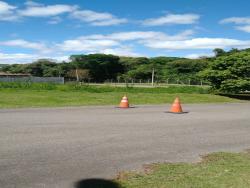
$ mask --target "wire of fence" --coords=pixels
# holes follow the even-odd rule
[[[151,80],[151,79],[144,80],[142,79],[121,80],[115,80],[109,79],[111,80],[107,80],[103,83],[110,84],[118,85],[122,84],[137,85],[150,85],[154,86],[169,85],[187,85],[194,86],[192,85],[203,86],[208,86],[210,85],[209,82],[203,80],[193,79],[172,79],[160,80],[156,80],[153,84]],[[92,83],[94,82],[90,82],[88,83]]]

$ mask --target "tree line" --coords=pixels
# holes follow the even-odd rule
[[[186,79],[196,80],[203,79],[209,81],[213,89],[216,90],[226,92],[235,92],[250,91],[250,49],[241,50],[233,49],[227,52],[222,49],[214,49],[215,57],[202,57],[198,59],[193,59],[173,57],[154,57],[150,58],[142,57],[121,57],[113,55],[100,54],[78,55],[70,55],[70,62],[62,62],[58,63],[52,60],[46,59],[41,59],[29,64],[15,64],[3,66],[0,71],[12,73],[27,73],[33,76],[46,77],[64,77],[71,80],[82,81],[105,82],[107,80],[118,80],[129,81],[137,79],[138,80],[150,80],[153,78],[157,81],[164,81],[168,79]]]
[[[74,79],[80,81],[87,80],[89,79],[94,82],[103,82],[107,80],[127,80],[127,81],[139,79],[146,80],[151,79],[152,75],[152,71],[154,69],[155,79],[159,81],[169,78],[178,78],[182,79],[191,78],[197,78],[196,72],[197,73],[207,67],[209,58],[196,59],[194,60],[184,58],[170,57],[156,57],[152,58],[140,57],[121,57],[113,55],[99,54],[91,54],[87,55],[72,55],[69,62],[62,62],[58,63],[52,60],[46,59],[41,59],[29,64],[13,64],[2,67],[1,71],[12,73],[27,73],[33,76],[44,77],[62,77]]]

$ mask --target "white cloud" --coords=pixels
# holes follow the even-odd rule
[[[115,46],[118,46],[119,44],[117,41],[105,39],[97,40],[90,40],[82,38],[76,38],[78,39],[71,40],[67,40],[60,44],[57,44],[57,46],[60,50],[65,51],[83,52],[90,51],[98,51],[102,49],[104,49]]]
[[[143,41],[144,45],[151,48],[160,49],[176,50],[193,49],[206,49],[225,48],[239,48],[250,47],[250,41],[244,41],[235,39],[221,38],[192,38],[194,39],[175,41]]]
[[[188,38],[192,35],[193,31],[189,30],[184,31],[175,35],[168,35],[162,32],[148,31],[139,31],[121,32],[113,33],[106,35],[92,35],[82,36],[74,39],[62,41],[61,43],[56,43],[46,44],[42,42],[33,42],[20,39],[4,41],[0,41],[0,45],[20,48],[36,50],[36,54],[46,54],[47,56],[51,54],[59,54],[63,56],[63,54],[76,52],[81,53],[101,53],[118,55],[127,56],[142,56],[142,54],[135,52],[131,46],[134,43],[128,44],[126,43],[130,41],[140,44],[144,44],[145,41],[167,41],[184,40]]]
[[[17,17],[18,16],[14,15],[14,11],[16,8],[16,7],[9,4],[5,2],[1,1],[0,2],[0,21],[12,21],[17,19]]]
[[[43,6],[43,4],[29,0],[24,3],[26,6]]]
[[[0,20],[3,21],[14,21],[18,20],[23,17],[47,17],[56,16],[61,14],[68,13],[73,11],[77,8],[76,6],[64,5],[60,4],[54,5],[48,5],[48,6],[31,1],[28,1],[25,3],[26,7],[25,9],[21,9],[17,7],[7,4],[6,2],[0,1]]]
[[[101,21],[111,19],[114,17],[111,14],[107,13],[100,13],[89,10],[77,10],[79,11],[75,11],[72,13],[72,17],[76,18],[83,21],[90,22],[97,21]]]
[[[230,23],[236,24],[238,26],[235,26],[235,29],[249,33],[250,33],[250,17],[229,17],[231,18],[227,18],[220,21],[221,24],[225,24]]]
[[[76,10],[71,13],[71,17],[77,19],[81,21],[90,23],[91,25],[98,26],[105,26],[116,25],[124,23],[128,22],[127,21],[127,19],[119,18],[109,13],[102,13],[89,10]]]
[[[220,21],[221,24],[231,23],[238,24],[250,24],[250,17],[229,17],[231,18],[227,18]]]
[[[115,18],[115,17],[109,20],[106,20],[94,22],[91,23],[91,25],[96,26],[106,26],[117,25],[125,23],[129,22],[128,21],[128,20],[124,18]]]
[[[200,16],[197,14],[167,14],[167,15],[157,18],[153,18],[144,20],[142,23],[143,25],[148,26],[155,26],[171,24],[193,24],[197,22],[199,20]]]
[[[62,18],[61,18],[57,16],[56,17],[52,17],[51,20],[48,21],[49,24],[57,24],[61,22],[62,22]]]
[[[163,38],[167,37],[164,33],[160,32],[148,31],[131,31],[129,32],[119,32],[106,35],[90,35],[81,37],[82,39],[95,40],[107,39],[111,40],[122,41],[129,41],[142,39]]]
[[[122,46],[124,47],[105,49],[94,53],[98,53],[111,54],[121,56],[139,57],[145,56],[145,55],[138,53],[134,52],[132,48],[126,46]]]
[[[6,46],[17,47],[29,49],[37,50],[42,53],[47,53],[51,51],[49,48],[47,48],[45,44],[41,43],[31,42],[21,39],[16,39],[16,40],[0,41],[0,45]]]
[[[23,4],[26,6],[24,9],[10,5],[6,2],[0,1],[0,21],[11,21],[18,20],[24,17],[47,17],[52,18],[47,22],[50,24],[56,24],[62,21],[61,15],[66,15],[74,19],[76,19],[94,26],[107,26],[123,24],[128,22],[128,20],[124,18],[119,18],[114,15],[110,13],[104,12],[98,12],[90,10],[81,10],[78,5],[57,4],[51,5],[47,5],[31,1],[28,1]]]
[[[63,55],[61,56],[54,56],[49,58],[49,59],[53,59],[59,62],[66,61],[64,62],[69,62],[70,61],[69,56]]]
[[[29,63],[34,60],[39,58],[38,57],[37,55],[30,54],[18,53],[8,54],[4,53],[0,53],[0,63],[6,63],[10,64],[17,63]]]
[[[194,54],[189,54],[185,56],[185,58],[194,59],[199,59],[201,57],[212,57],[215,55],[212,53],[192,53]]]
[[[207,49],[211,50],[217,48],[229,49],[230,48],[245,48],[250,47],[250,40],[240,40],[228,38],[193,38],[192,33],[193,35],[193,30],[187,30],[180,33],[173,35],[169,35],[165,33],[161,32],[151,31],[138,31],[120,32],[103,35],[104,34],[88,35],[79,37],[57,43],[52,43],[34,42],[28,41],[21,39],[4,41],[0,41],[0,45],[7,46],[16,47],[21,49],[24,48],[36,50],[36,54],[43,54],[38,57],[55,57],[58,59],[66,54],[79,53],[84,53],[88,54],[93,53],[101,53],[118,55],[127,56],[143,56],[135,51],[134,50],[134,46],[146,47],[154,49],[167,50],[192,50]],[[207,55],[207,54],[195,54],[190,54],[186,57],[193,58],[198,58],[196,57]],[[32,60],[32,57],[29,58]]]
[[[45,17],[56,16],[62,14],[71,12],[75,10],[76,8],[76,6],[65,5],[61,4],[56,4],[58,5],[49,5],[47,6],[43,5],[29,6],[25,9],[24,10],[20,10],[19,13],[21,16],[36,17]]]
[[[250,33],[250,25],[247,25],[243,26],[236,26],[235,28],[238,30]]]
[[[120,32],[114,33],[106,35],[91,35],[80,37],[83,39],[95,40],[106,39],[119,41],[123,41],[142,40],[151,39],[151,40],[155,39],[156,40],[180,40],[185,39],[191,36],[194,32],[191,30],[186,30],[184,31],[175,35],[169,35],[162,32],[150,31],[138,31]]]
[[[0,1],[0,14],[5,14],[9,13],[17,7],[10,5],[7,3],[3,1]]]
[[[124,55],[127,54],[132,54],[133,56],[137,56],[138,54],[134,52],[129,48],[125,47],[126,48],[122,48],[124,42],[133,41],[141,43],[146,40],[147,41],[158,41],[167,40],[171,41],[176,40],[183,40],[188,38],[193,32],[191,30],[187,30],[183,32],[175,35],[168,35],[162,32],[146,31],[139,31],[123,32],[119,32],[106,35],[92,35],[82,36],[75,39],[67,40],[63,42],[56,45],[56,48],[62,50],[62,51],[77,52],[98,52],[100,53],[105,52],[105,53],[113,51],[118,52],[115,54],[122,54],[122,50],[124,50]]]
[[[52,59],[58,62],[65,61],[69,61],[69,56],[52,56],[54,55],[49,56],[45,56],[42,54],[36,54],[18,53],[11,53],[13,54],[7,53],[1,53],[0,51],[0,64],[2,63],[13,64],[17,63],[21,64],[26,63],[30,63],[39,59]]]
[[[73,52],[86,53],[90,54],[93,53],[98,53],[111,54],[123,56],[143,56],[143,54],[138,53],[134,51],[133,47],[132,47],[134,43],[142,44],[143,44],[143,41],[160,41],[167,40],[171,41],[188,39],[194,32],[191,30],[186,30],[182,32],[175,35],[168,35],[162,32],[148,31],[139,31],[121,32],[113,33],[105,35],[100,34],[83,36],[70,40],[66,40],[61,43],[57,43],[53,48],[59,51],[71,53]],[[126,42],[134,42],[129,44]]]
[[[20,18],[18,16],[10,14],[5,14],[7,15],[2,14],[2,16],[0,13],[0,21],[16,21]]]
[[[108,35],[107,35],[103,37],[109,38],[115,40],[123,41],[136,40],[146,39],[150,39],[155,38],[153,39],[159,38],[163,38],[168,37],[168,36],[161,32],[149,31],[134,31],[130,32],[121,32],[115,33]]]
[[[168,40],[184,40],[191,37],[195,32],[192,30],[185,30],[185,31],[178,33],[174,35],[168,36]]]

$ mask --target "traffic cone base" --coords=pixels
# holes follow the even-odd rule
[[[123,109],[127,109],[136,108],[135,106],[124,107],[116,106],[115,108]]]
[[[179,114],[184,114],[189,112],[184,111],[186,112],[175,112],[167,111],[166,113]]]

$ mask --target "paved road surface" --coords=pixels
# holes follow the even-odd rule
[[[69,108],[37,109],[0,110],[0,188],[68,188],[73,187],[74,182],[91,177],[111,178],[119,171],[131,169],[138,169],[144,164],[155,162],[198,161],[200,154],[216,151],[240,151],[250,148],[250,103],[243,104],[187,105],[183,106],[189,113],[180,115],[163,113],[169,109],[169,105],[163,106],[142,106],[125,110],[112,107],[91,107]]]

